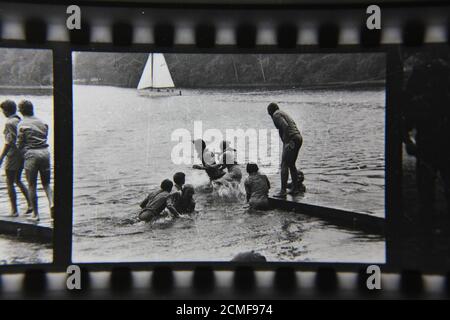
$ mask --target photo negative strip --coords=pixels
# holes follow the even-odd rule
[[[238,262],[242,261],[360,263],[386,263],[385,237],[379,230],[385,219],[385,179],[386,53],[233,54],[73,52],[74,195],[72,255],[74,263],[150,262]]]
[[[53,234],[53,121],[53,63],[51,50],[33,49],[0,48],[0,107],[1,111],[0,124],[2,133],[0,137],[1,148],[0,159],[1,172],[0,180],[0,265],[44,264],[53,262],[52,238]]]
[[[419,49],[402,49],[401,54],[401,61],[403,65],[402,106],[402,135],[403,139],[402,150],[402,165],[403,211],[401,231],[402,231],[402,251],[409,254],[404,258],[409,264],[428,269],[437,267],[447,269],[450,265],[450,141],[450,50],[448,46],[438,46],[426,46]]]

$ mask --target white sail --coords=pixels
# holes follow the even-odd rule
[[[163,53],[154,53],[153,56],[153,88],[171,88],[175,87],[174,83],[171,76],[165,59]]]
[[[149,54],[147,61],[139,81],[137,89],[142,89],[149,88],[153,87],[153,74],[152,70],[153,58],[153,54]]]

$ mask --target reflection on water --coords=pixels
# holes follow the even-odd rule
[[[333,227],[315,219],[294,213],[275,210],[268,212],[248,212],[244,207],[244,202],[231,202],[222,200],[207,192],[198,192],[196,196],[198,213],[193,218],[161,222],[156,225],[141,223],[127,223],[136,213],[138,203],[165,178],[171,178],[176,171],[185,171],[187,182],[199,187],[208,183],[204,173],[193,169],[188,165],[174,165],[171,160],[171,152],[177,141],[170,141],[173,130],[184,127],[192,132],[194,121],[202,120],[204,129],[215,128],[222,130],[240,128],[272,129],[274,124],[266,112],[267,102],[276,101],[296,119],[304,137],[304,144],[297,164],[304,172],[307,191],[302,201],[315,204],[384,216],[384,91],[276,91],[264,92],[222,91],[183,91],[183,96],[156,98],[139,97],[134,89],[74,85],[74,261],[225,260],[229,260],[240,251],[256,250],[272,261],[347,261],[384,262],[384,243],[383,239]],[[268,175],[275,190],[279,183],[278,164],[271,164],[260,169]]]
[[[40,263],[47,263],[52,261],[52,250],[46,245],[37,243],[23,242],[16,239],[0,235],[0,264],[5,263],[11,264]],[[49,142],[51,154],[53,154],[53,97],[51,96],[7,95],[9,96],[0,95],[0,102],[10,98],[17,103],[24,99],[30,100],[34,105],[35,111],[35,115],[40,118],[49,125]],[[0,170],[0,215],[6,215],[10,213],[10,206],[5,181],[6,178],[2,167]],[[39,184],[38,189],[38,200],[41,210],[40,215],[45,218],[49,216],[48,202],[42,189]],[[16,188],[18,198],[19,212],[25,212],[27,208],[26,202],[23,196],[20,192],[18,188]],[[3,114],[0,114],[0,148],[3,148],[4,140],[3,131],[5,120]],[[24,172],[22,178],[24,182],[26,181]]]

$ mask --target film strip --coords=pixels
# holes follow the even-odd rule
[[[416,234],[415,226],[404,231],[403,224],[411,219],[405,212],[412,209],[405,204],[402,153],[402,121],[407,115],[403,107],[404,74],[405,64],[414,63],[415,55],[435,51],[447,52],[450,41],[449,8],[445,3],[403,5],[381,4],[381,29],[367,29],[367,19],[371,14],[365,5],[326,5],[249,6],[165,5],[98,3],[79,3],[81,29],[67,30],[70,16],[79,12],[70,3],[57,4],[1,3],[0,49],[47,50],[52,56],[54,198],[55,217],[52,227],[51,260],[47,263],[6,263],[1,265],[0,291],[4,297],[32,297],[46,292],[50,295],[73,295],[66,288],[67,266],[74,264],[81,266],[84,294],[93,297],[107,288],[118,294],[135,292],[136,297],[148,296],[149,288],[155,297],[166,294],[179,297],[195,294],[201,297],[207,294],[220,298],[236,293],[258,295],[262,288],[270,292],[260,298],[273,298],[280,294],[292,297],[313,297],[319,294],[338,295],[344,292],[354,298],[362,293],[386,299],[400,293],[407,297],[420,297],[428,294],[437,297],[447,297],[449,288],[448,259],[444,248],[432,249],[430,255],[414,252],[415,243],[425,240],[430,248],[438,247],[437,241],[447,241],[445,228],[436,236]],[[75,109],[74,74],[76,70],[73,54],[82,53],[193,54],[274,54],[355,54],[378,53],[386,55],[385,90],[386,95],[385,116],[385,216],[382,224],[351,215],[336,224],[371,228],[370,232],[385,236],[385,260],[374,264],[381,267],[383,292],[379,294],[367,289],[367,266],[373,263],[325,262],[320,261],[262,262],[255,260],[225,262],[152,260],[147,262],[120,261],[116,263],[74,261],[74,235],[76,226],[74,204],[74,170],[78,147],[74,141],[80,120]],[[311,209],[289,204],[284,208],[295,211]],[[17,226],[13,227],[13,235],[18,233]],[[26,233],[26,227],[21,227],[19,232]],[[315,217],[324,217],[320,210]]]

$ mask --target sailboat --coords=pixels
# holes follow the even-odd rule
[[[150,53],[140,79],[137,87],[139,95],[149,96],[172,95],[176,94],[181,96],[181,90],[174,90],[175,86],[165,59],[163,53]]]

